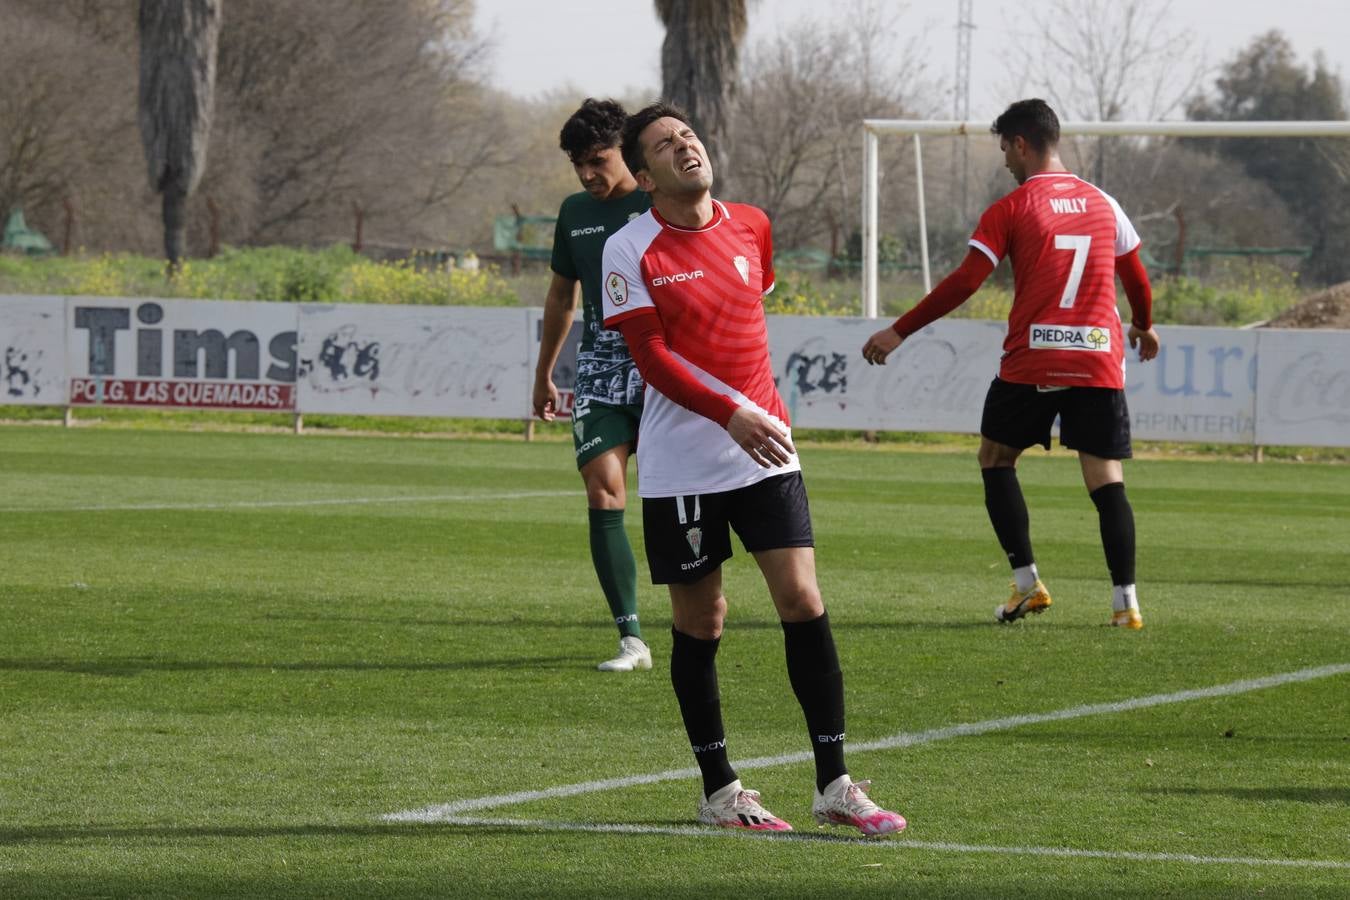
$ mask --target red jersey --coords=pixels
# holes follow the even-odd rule
[[[1103,191],[1067,172],[1035,175],[987,209],[969,243],[996,264],[1005,256],[1012,257],[1014,296],[999,377],[1010,382],[1060,386],[1071,385],[1124,388],[1124,339],[1116,303],[1115,260],[1138,247],[1141,239],[1117,202]]]
[[[774,286],[770,222],[756,206],[713,201],[713,219],[701,229],[686,229],[667,223],[654,208],[631,222],[606,241],[603,258],[605,327],[611,329],[632,316],[655,313],[659,318],[667,347],[702,385],[780,421],[787,430],[788,413],[774,382],[762,297]],[[746,486],[766,477],[800,469],[795,457],[787,466],[763,469],[734,442],[721,425],[670,400],[648,384],[638,443],[640,496],[653,497],[718,492]]]

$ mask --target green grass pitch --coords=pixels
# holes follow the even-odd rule
[[[1040,568],[1056,602],[1045,616],[1004,627],[991,622],[1009,575],[986,518],[974,454],[808,445],[802,452],[817,532],[819,573],[845,667],[851,771],[912,823],[902,837],[866,842],[810,824],[810,762],[786,762],[741,773],[798,830],[789,840],[768,840],[693,828],[698,781],[678,778],[475,809],[458,823],[389,821],[387,813],[692,767],[667,675],[670,641],[667,598],[640,575],[642,625],[658,659],[654,671],[610,676],[592,669],[616,644],[587,554],[583,495],[565,443],[0,427],[0,897],[410,897],[1345,896],[1350,893],[1350,673],[1139,708],[1114,708],[1123,701],[1350,663],[1350,469],[1343,465],[1137,460],[1125,470],[1138,525],[1142,633],[1106,628],[1111,602],[1095,517],[1072,456],[1031,452],[1021,467]],[[732,759],[772,757],[810,749],[786,678],[780,630],[753,562],[741,552],[726,567],[730,617],[718,662]],[[1020,716],[1033,720],[961,735],[943,729]],[[1035,717],[1088,704],[1108,705],[1094,714],[1048,721]],[[857,749],[895,735],[933,733],[910,746]],[[635,497],[627,520],[636,548],[642,544]]]

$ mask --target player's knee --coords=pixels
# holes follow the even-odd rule
[[[596,475],[585,479],[588,506],[593,509],[624,509],[626,505],[626,490],[622,478],[614,479]]]
[[[822,598],[818,587],[814,585],[805,584],[793,586],[785,590],[781,590],[775,598],[775,605],[781,620],[789,622],[809,621],[819,617],[824,611]]]

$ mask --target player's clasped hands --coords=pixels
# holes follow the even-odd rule
[[[789,437],[768,417],[742,406],[731,417],[727,424],[727,431],[735,442],[762,467],[771,468],[788,463],[796,450]]]
[[[903,340],[893,327],[887,326],[872,335],[865,344],[862,350],[863,358],[871,365],[884,365],[889,354],[901,345]]]

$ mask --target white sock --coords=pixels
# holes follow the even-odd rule
[[[1138,606],[1136,594],[1136,587],[1133,583],[1128,585],[1117,585],[1113,587],[1113,612],[1119,612],[1128,609],[1138,611]]]
[[[1018,591],[1024,593],[1032,589],[1038,579],[1038,575],[1036,567],[1034,563],[1027,566],[1014,568],[1013,572],[1016,586]]]

